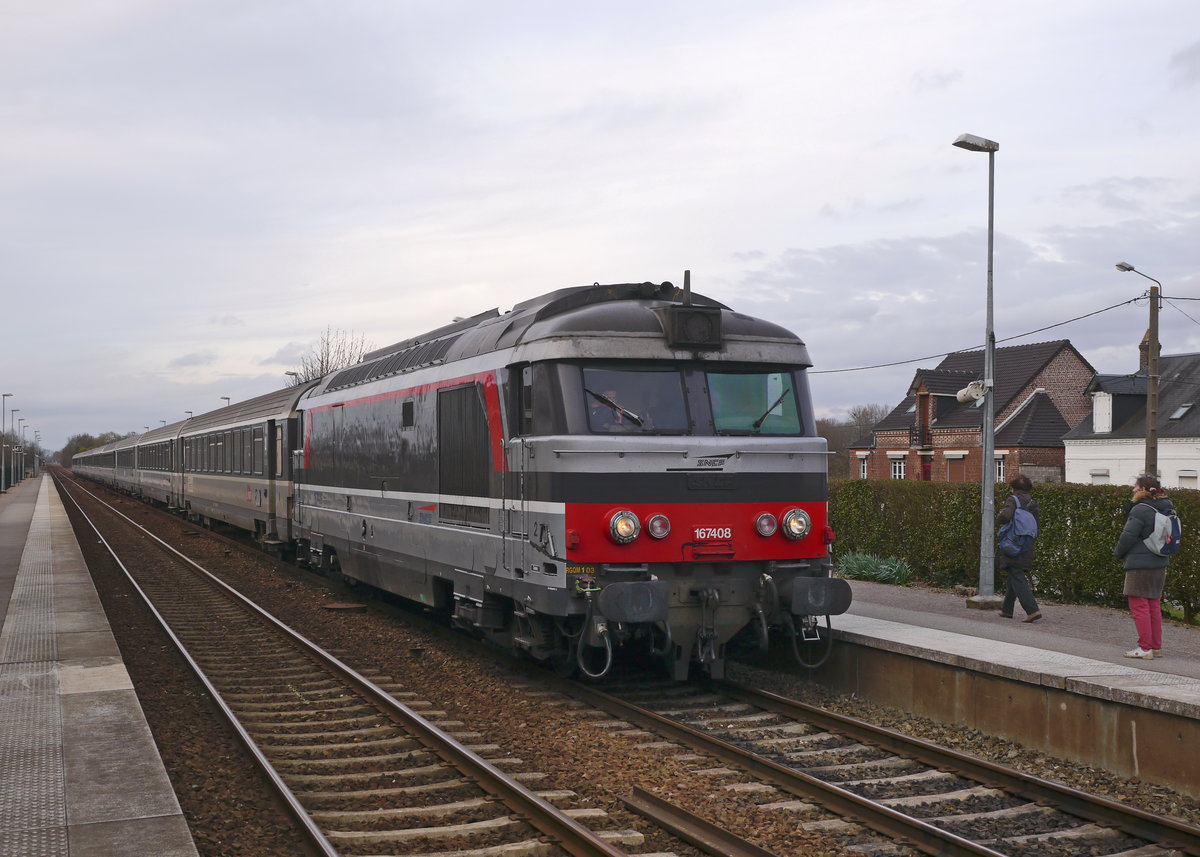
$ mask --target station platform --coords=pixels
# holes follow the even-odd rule
[[[111,857],[134,854],[195,857],[197,852],[61,502],[49,475],[23,481],[0,496],[0,853],[9,857]]]
[[[851,581],[854,599],[848,614],[833,619],[835,631],[843,639],[910,652],[930,659],[961,664],[971,660],[977,668],[1012,676],[1022,675],[1038,684],[1063,686],[1133,705],[1183,714],[1200,720],[1200,627],[1163,620],[1163,656],[1150,660],[1125,658],[1123,653],[1137,647],[1136,631],[1129,610],[1081,605],[1059,605],[1039,599],[1042,619],[1026,624],[1019,605],[1011,619],[994,612],[968,608],[966,597],[942,590]]]

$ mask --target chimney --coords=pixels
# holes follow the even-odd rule
[[[1149,365],[1150,333],[1148,329],[1139,345],[1139,372],[1146,374],[1148,371]]]

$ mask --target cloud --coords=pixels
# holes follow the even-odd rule
[[[915,92],[920,94],[940,92],[957,84],[963,79],[962,70],[941,71],[923,70],[916,73],[912,79],[912,86]]]
[[[267,366],[277,365],[286,366],[296,366],[300,364],[301,360],[312,351],[312,343],[293,342],[287,343],[272,354],[258,361],[258,365]]]
[[[1194,44],[1174,54],[1169,61],[1168,66],[1174,78],[1175,85],[1186,88],[1196,85],[1200,80],[1200,40]]]
[[[208,366],[217,362],[218,356],[216,352],[212,351],[202,351],[189,353],[173,359],[167,365],[171,368],[186,368]]]

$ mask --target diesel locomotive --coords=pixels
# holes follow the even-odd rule
[[[686,286],[644,283],[567,288],[524,302],[503,313],[492,310],[374,352],[354,367],[76,455],[72,470],[204,521],[223,521],[248,530],[267,548],[424,605],[466,630],[565,671],[602,677],[622,651],[659,661],[679,681],[697,668],[718,679],[724,675],[728,646],[736,634],[765,646],[771,629],[784,629],[796,639],[815,639],[818,619],[846,612],[851,598],[848,582],[831,576],[825,440],[817,435],[806,370],[811,365],[805,344],[791,332],[694,293]]]

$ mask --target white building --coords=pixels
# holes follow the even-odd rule
[[[1146,416],[1148,376],[1145,365],[1132,375],[1096,375],[1087,391],[1092,397],[1092,413],[1065,435],[1065,481],[1074,483],[1132,485],[1137,476],[1145,472]],[[1165,488],[1200,488],[1200,354],[1161,355],[1159,363],[1157,454],[1158,475]]]

